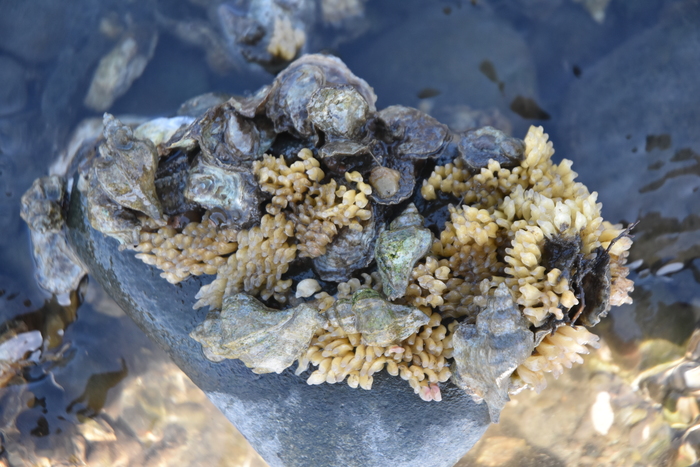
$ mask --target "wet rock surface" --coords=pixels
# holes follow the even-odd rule
[[[234,424],[271,466],[288,466],[379,465],[391,458],[396,465],[448,466],[455,463],[481,435],[489,423],[486,406],[476,404],[461,390],[455,387],[445,387],[440,404],[426,404],[405,388],[405,381],[385,375],[376,375],[373,391],[357,391],[345,385],[309,386],[289,368],[280,375],[272,374],[261,377],[252,373],[242,362],[235,360],[213,363],[205,358],[198,343],[188,336],[205,317],[206,311],[190,309],[201,283],[197,277],[174,287],[160,278],[156,269],[145,265],[130,253],[122,254],[117,251],[117,243],[90,228],[80,206],[81,196],[74,191],[69,222],[71,243],[79,250],[92,275],[151,338],[167,351],[176,363],[208,396],[212,401]],[[344,449],[340,446],[363,446],[363,449]],[[438,452],[429,447],[437,444],[444,446]]]

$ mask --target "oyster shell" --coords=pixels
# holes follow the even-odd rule
[[[509,400],[510,376],[516,368],[532,354],[535,342],[534,335],[529,329],[529,322],[514,303],[510,291],[502,282],[495,291],[493,296],[486,299],[486,307],[477,315],[476,324],[461,323],[455,329],[452,340],[454,349],[453,355],[454,361],[452,366],[453,382],[477,400],[486,400],[492,422],[497,423],[502,409]]]
[[[313,127],[308,118],[307,105],[315,91],[325,84],[325,77],[323,71],[318,66],[309,65],[305,66],[289,67],[278,76],[273,85],[272,95],[267,104],[267,115],[273,122],[276,133],[289,132],[298,137],[306,138],[313,135]]]
[[[225,297],[221,314],[212,314],[190,334],[192,338],[201,343],[205,356],[212,361],[221,361],[225,359],[240,359],[256,373],[280,373],[295,361],[306,351],[315,332],[325,322],[316,309],[306,304],[301,304],[288,310],[276,310],[265,307],[262,303],[247,294],[239,293]]]
[[[36,179],[30,188],[21,198],[21,216],[29,226],[36,268],[36,275],[39,285],[46,290],[57,295],[66,294],[77,289],[82,278],[87,272],[77,256],[68,245],[65,238],[65,219],[63,215],[63,206],[65,198],[65,180],[61,177],[53,175]]]
[[[243,2],[222,2],[214,11],[230,54],[234,60],[240,61],[240,57],[250,62],[256,63],[271,71],[277,71],[302,50],[306,43],[306,33],[314,14],[315,3],[310,1],[281,2],[273,0],[251,0]]]
[[[182,149],[187,151],[194,150],[198,145],[202,152],[202,156],[209,164],[230,164],[234,165],[259,159],[271,145],[275,136],[268,122],[263,119],[254,120],[243,116],[236,111],[231,101],[212,108],[194,122],[190,126],[177,140],[169,142],[169,149]]]
[[[134,81],[140,77],[154,53],[158,40],[158,32],[152,28],[143,26],[138,27],[124,35],[108,54],[101,59],[96,69],[89,89],[84,100],[85,106],[96,111],[104,111],[110,108],[116,99],[126,93]]]
[[[348,281],[355,271],[368,266],[374,258],[378,229],[375,211],[369,221],[365,222],[361,231],[356,230],[345,227],[338,234],[331,244],[326,247],[326,253],[313,259],[313,267],[320,278],[326,281]]]
[[[88,177],[87,188],[87,216],[90,223],[93,228],[98,231],[117,240],[121,247],[128,246],[133,246],[139,243],[139,234],[141,226],[134,212],[126,209],[112,200],[102,188],[97,179],[94,168],[92,168]]]
[[[384,183],[396,184],[396,189],[387,190],[382,192],[373,190],[371,197],[376,203],[384,205],[391,205],[398,204],[410,198],[413,194],[416,182],[416,165],[413,161],[399,158],[388,158],[386,167],[376,166],[372,171],[373,175],[379,173],[379,177],[375,178],[375,183],[381,186]],[[398,183],[391,180],[396,178],[397,174],[399,178]]]
[[[277,133],[289,132],[298,137],[308,138],[313,135],[313,126],[309,118],[307,108],[315,92],[325,85],[351,85],[358,91],[368,105],[369,112],[375,112],[376,96],[370,86],[363,80],[355,76],[339,58],[318,54],[310,54],[301,57],[293,62],[275,78],[266,109],[267,116],[272,120]]]
[[[221,167],[210,164],[200,158],[194,166],[189,170],[185,192],[185,198],[211,210],[222,210],[226,215],[226,224],[238,229],[247,228],[261,219],[260,204],[264,199],[264,195],[256,181],[254,175],[244,167]]]
[[[399,105],[395,105],[386,108],[378,113],[378,118],[384,125],[391,140],[396,141],[394,149],[395,156],[400,158],[407,157],[413,159],[424,159],[438,156],[443,149],[451,139],[449,128],[430,116],[416,109]]]
[[[378,271],[382,279],[383,290],[388,299],[392,300],[404,296],[411,272],[416,262],[428,253],[432,244],[433,236],[429,229],[423,227],[423,218],[418,212],[414,204],[410,204],[403,213],[392,222],[389,229],[381,233],[378,238],[375,250],[375,255]]]
[[[471,131],[468,131],[462,135],[459,144],[460,158],[464,161],[471,172],[476,173],[487,166],[490,159],[497,161],[504,168],[511,168],[520,164],[523,158],[525,147],[523,140],[511,137],[499,130],[488,126]]]
[[[104,136],[105,140],[100,146],[99,150],[101,158],[95,159],[92,174],[97,180],[108,197],[123,207],[142,212],[155,220],[164,220],[160,203],[156,194],[154,182],[158,159],[158,155],[154,146],[149,140],[141,140],[134,137],[131,129],[106,112],[104,118]]]
[[[65,222],[63,214],[63,206],[65,199],[65,182],[62,177],[54,175],[36,179],[21,199],[21,203],[20,214],[22,218],[28,225],[31,230],[41,233],[55,233],[61,230]]]
[[[264,115],[265,111],[265,107],[269,98],[272,89],[272,85],[264,85],[253,94],[248,96],[238,96],[231,98],[229,102],[236,112],[245,117],[252,118]]]
[[[193,97],[181,104],[176,115],[185,117],[200,118],[211,108],[223,104],[233,98],[230,95],[216,92],[210,92]],[[245,116],[249,116],[241,112],[238,112]]]
[[[184,116],[179,116],[170,118],[158,118],[145,122],[134,129],[133,133],[135,138],[144,140],[148,139],[155,145],[157,149],[164,143],[166,143],[180,130],[188,126],[194,121],[194,117]]]
[[[308,104],[307,109],[309,118],[317,130],[323,132],[328,138],[353,139],[359,137],[369,115],[369,106],[360,93],[351,85],[324,86],[315,91]]]
[[[390,303],[377,291],[366,287],[355,292],[350,300],[346,299],[339,300],[326,312],[332,325],[341,327],[347,334],[362,333],[362,343],[366,345],[383,346],[388,346],[394,343],[398,343],[418,331],[419,328],[429,322],[429,317],[417,308]]]

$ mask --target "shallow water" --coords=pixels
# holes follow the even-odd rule
[[[597,328],[605,343],[581,366],[554,382],[540,395],[521,394],[505,409],[501,420],[459,465],[691,465],[697,444],[682,437],[696,415],[692,396],[680,391],[654,403],[630,385],[640,372],[682,356],[699,315],[700,188],[700,97],[696,83],[700,64],[700,9],[692,1],[579,2],[560,0],[472,2],[394,1],[368,3],[358,37],[326,28],[310,41],[310,52],[325,50],[339,55],[355,73],[374,86],[380,108],[394,103],[418,107],[453,125],[472,115],[465,107],[482,111],[521,138],[530,124],[543,125],[554,143],[556,159],[570,158],[582,182],[598,192],[605,217],[614,222],[640,220],[629,262],[642,261],[631,277],[635,281],[634,304],[615,308]],[[0,0],[0,122],[0,311],[1,332],[40,330],[47,344],[36,364],[24,368],[0,393],[1,462],[11,465],[74,463],[83,458],[93,465],[176,465],[218,464],[223,465],[263,465],[226,421],[94,284],[84,287],[84,303],[78,307],[61,307],[34,283],[27,228],[19,218],[19,198],[35,178],[44,175],[72,129],[83,117],[100,116],[81,105],[97,62],[114,44],[97,29],[101,19],[117,15],[150,21],[155,6],[176,16],[205,18],[201,8],[184,0],[145,2],[137,8],[124,2],[83,0],[57,9],[55,1],[45,0],[31,6]],[[223,74],[212,71],[201,51],[164,32],[142,76],[108,109],[112,114],[171,115],[185,99],[206,92],[244,93],[271,81],[273,75],[246,67]],[[605,435],[599,423],[612,412],[614,418]],[[154,390],[153,381],[169,381],[165,390]],[[671,263],[681,263],[680,269],[664,275]],[[76,18],[94,28],[72,27]]]

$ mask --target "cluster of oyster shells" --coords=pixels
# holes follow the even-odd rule
[[[295,283],[297,292],[255,296],[229,285],[223,291],[220,311],[214,310],[192,334],[212,361],[237,357],[257,373],[282,372],[305,354],[314,335],[322,329],[338,328],[348,335],[360,335],[362,345],[382,347],[397,345],[428,324],[430,313],[404,300],[415,265],[430,252],[441,223],[448,216],[445,198],[433,204],[421,198],[418,187],[439,161],[457,161],[475,175],[496,161],[503,169],[521,164],[526,144],[489,126],[457,134],[420,110],[396,105],[377,111],[374,90],[349,70],[337,57],[307,54],[290,64],[272,83],[251,95],[226,99],[209,95],[186,102],[176,117],[157,119],[134,126],[105,113],[102,134],[83,142],[77,188],[87,200],[87,215],[93,228],[115,239],[124,248],[136,248],[143,233],[154,233],[165,227],[179,231],[190,222],[207,222],[212,231],[240,232],[260,225],[271,198],[255,177],[254,165],[269,153],[291,164],[301,149],[311,150],[322,171],[322,182],[335,183],[340,194],[348,192],[351,180],[369,181],[366,216],[336,232],[323,253],[311,258],[295,257],[281,279]],[[564,323],[534,330],[514,302],[510,291],[503,283],[492,292],[486,291],[478,316],[452,326],[453,381],[477,399],[486,399],[495,422],[511,391],[510,376],[545,335]],[[60,232],[66,186],[56,177],[42,181],[26,195],[24,214],[33,232]],[[377,273],[381,287],[362,287],[347,297],[334,297],[328,307],[322,299],[333,294],[338,282],[348,281],[368,272]],[[603,280],[597,290],[603,302],[610,289],[608,263],[597,261],[595,274]],[[56,263],[51,252],[37,256],[39,265]],[[74,282],[51,285],[55,292],[77,286]],[[293,233],[282,228],[294,247]]]

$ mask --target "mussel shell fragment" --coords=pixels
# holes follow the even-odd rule
[[[452,340],[454,349],[452,370],[454,383],[476,399],[487,402],[492,423],[497,423],[502,409],[509,400],[510,377],[514,370],[532,354],[535,342],[534,335],[529,329],[529,322],[514,303],[510,291],[502,282],[494,292],[493,296],[487,298],[487,306],[477,315],[476,324],[461,323],[455,329]]]
[[[461,137],[459,143],[460,158],[465,162],[469,170],[473,173],[477,173],[483,168],[487,168],[490,159],[492,159],[499,163],[503,168],[511,168],[520,164],[523,158],[525,148],[525,144],[522,140],[506,135],[505,133],[490,126],[489,126],[465,132]]]
[[[246,294],[240,293],[224,297],[222,312],[210,314],[205,321],[190,333],[191,337],[202,344],[203,351],[206,357],[213,361],[221,361],[225,359],[240,359],[256,373],[280,373],[298,359],[308,347],[315,331],[326,322],[314,307],[304,304],[285,310],[277,310],[265,307],[261,302]]]
[[[176,216],[186,212],[198,209],[199,205],[185,197],[185,191],[188,179],[188,173],[190,169],[190,163],[187,152],[182,151],[178,151],[166,157],[161,159],[156,174],[155,184],[157,194],[164,212],[167,216]]]
[[[611,279],[610,262],[610,255],[604,248],[598,247],[594,252],[596,258],[590,259],[585,268],[590,270],[583,278],[581,282],[581,287],[583,295],[583,301],[580,296],[577,297],[584,307],[578,322],[586,326],[595,326],[606,315],[610,308]]]

